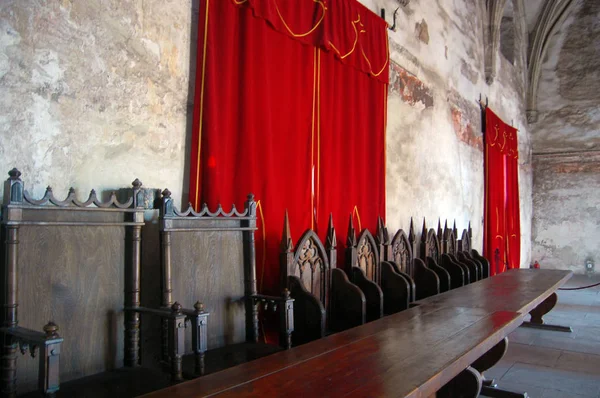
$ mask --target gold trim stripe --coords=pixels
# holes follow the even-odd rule
[[[313,0],[313,2],[320,5],[323,11],[321,17],[317,23],[307,32],[299,34],[292,31],[282,16],[278,6],[277,1],[274,0],[273,2],[275,5],[276,10],[283,24],[290,34],[294,37],[304,37],[314,32],[317,28],[323,21],[327,10],[327,8],[323,2],[319,0]]]
[[[194,207],[197,211],[199,198],[198,196],[200,176],[200,167],[201,153],[202,135],[203,113],[203,105],[204,89],[206,66],[206,51],[207,47],[208,25],[209,8],[210,0],[206,0],[205,20],[204,33],[203,53],[202,68],[200,103],[199,123],[198,146],[196,174],[196,183],[195,200]]]

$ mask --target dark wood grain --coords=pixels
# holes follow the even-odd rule
[[[515,313],[501,312],[489,314],[482,310],[458,308],[441,310],[431,307],[426,309],[414,308],[303,346],[285,353],[280,353],[254,362],[252,367],[245,365],[201,379],[189,382],[148,395],[148,397],[199,397],[217,393],[221,396],[342,396],[385,396],[404,397],[429,396],[467,367],[473,361],[500,341],[505,334],[515,329],[523,318]]]
[[[392,314],[404,310],[408,308],[411,291],[410,286],[405,277],[396,273],[392,264],[385,261],[381,263],[381,286],[384,296],[384,314]]]
[[[446,270],[450,276],[451,285],[450,288],[455,289],[463,286],[466,277],[462,267],[458,264],[454,262],[448,254],[442,254],[441,259],[440,266]]]
[[[456,257],[457,261],[466,266],[469,270],[470,279],[470,283],[476,282],[481,279],[481,272],[477,264],[465,257],[464,252],[458,251]]]
[[[477,260],[482,264],[483,274],[483,278],[488,278],[490,275],[490,262],[485,257],[481,256],[477,250],[473,249],[471,249],[471,257]]]
[[[440,293],[450,290],[451,284],[451,277],[447,270],[439,265],[438,266],[438,262],[431,257],[427,257],[427,264],[428,268],[435,272],[438,277],[439,281]]]
[[[439,294],[440,290],[439,285],[440,284],[439,279],[436,273],[427,267],[421,259],[415,258],[413,261],[413,270],[414,274],[413,278],[416,286],[416,300],[420,300],[432,296]]]

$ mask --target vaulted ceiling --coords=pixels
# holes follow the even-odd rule
[[[532,135],[533,152],[537,153],[600,150],[600,0],[566,0],[562,2],[569,5],[565,13],[547,37],[545,53],[541,58],[539,64],[540,69],[536,99],[537,121],[528,125]],[[532,46],[532,39],[539,28],[538,20],[548,2],[559,2],[554,0],[527,0],[524,5],[530,34],[529,46]]]

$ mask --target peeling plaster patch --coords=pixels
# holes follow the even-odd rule
[[[160,61],[160,48],[159,44],[147,38],[142,38],[141,40],[145,47]]]
[[[433,107],[433,97],[430,89],[423,84],[418,78],[410,74],[403,68],[395,63],[391,63],[390,74],[390,82],[389,89],[390,93],[397,93],[401,97],[403,101],[413,105],[420,103],[426,108]]]
[[[458,92],[451,90],[448,95],[448,101],[450,104],[450,109],[453,129],[459,140],[480,151],[483,151],[483,135],[481,132],[481,113],[478,108],[462,97]]]
[[[425,20],[424,19],[419,23],[418,21],[415,25],[415,35],[418,39],[426,44],[429,44],[429,39],[430,39],[428,30],[428,26]]]
[[[476,148],[481,151],[483,150],[483,143],[481,135],[477,136],[474,132],[470,121],[462,111],[456,107],[452,106],[451,110],[453,126],[455,132],[458,138],[463,142],[472,147]]]
[[[479,77],[479,75],[475,68],[474,68],[468,63],[463,59],[461,59],[461,74],[471,81],[473,84],[477,84]]]

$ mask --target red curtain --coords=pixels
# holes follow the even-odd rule
[[[288,209],[293,239],[297,240],[305,229],[312,227],[324,234],[329,213],[334,212],[337,232],[345,237],[347,215],[356,208],[364,226],[375,227],[377,214],[384,216],[385,205],[384,168],[384,151],[385,96],[389,73],[386,23],[354,0],[200,0],[197,66],[190,176],[190,201],[197,209],[203,202],[214,208],[217,204],[242,206],[248,192],[253,192],[258,203],[259,229],[256,234],[258,287],[261,292],[277,294],[280,290],[278,256],[284,212]]]
[[[321,236],[325,233],[328,216],[332,211],[338,235],[338,260],[341,268],[343,260],[343,249],[347,233],[348,217],[352,215],[356,232],[367,227],[374,236],[376,229],[378,216],[385,216],[385,118],[387,93],[387,84],[373,79],[361,72],[337,62],[332,53],[323,52],[320,58],[320,98],[321,104],[319,188],[317,192],[319,216],[317,223]]]
[[[519,206],[517,130],[504,122],[493,112],[486,107],[485,116],[485,222],[484,250],[485,256],[491,261],[491,275],[503,272],[508,268],[519,268],[520,262],[520,225]]]

